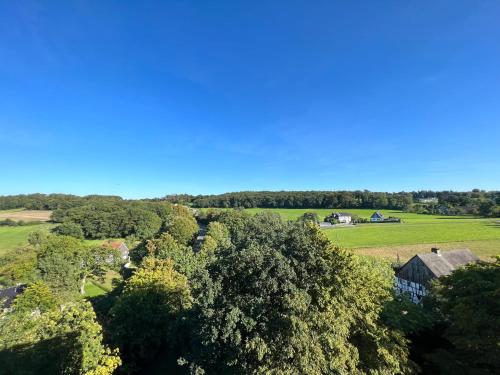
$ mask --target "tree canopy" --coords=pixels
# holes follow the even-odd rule
[[[480,374],[500,374],[500,256],[493,262],[481,262],[477,264],[472,264],[455,271],[449,276],[438,279],[431,289],[431,301],[436,312],[445,326],[444,337],[451,345],[440,349],[432,355],[433,359],[439,366],[444,373],[463,374],[467,373]]]
[[[246,220],[246,234],[239,233],[234,247],[218,253],[217,259],[208,266],[209,278],[202,289],[206,298],[201,300],[197,310],[201,348],[194,351],[192,358],[193,368],[201,368],[208,373],[267,373],[272,374],[367,373],[395,373],[409,371],[410,367],[404,339],[396,332],[391,332],[379,318],[384,302],[391,299],[391,280],[388,274],[369,267],[351,254],[332,246],[316,226],[284,223],[273,215],[258,215]],[[237,231],[238,221],[225,219],[227,223],[233,222],[236,226],[228,225],[231,232]]]
[[[91,305],[86,301],[70,302],[60,306],[58,297],[52,294],[49,288],[42,283],[35,283],[28,287],[23,294],[16,298],[13,308],[0,314],[0,374],[69,374],[102,375],[112,374],[121,363],[118,352],[103,345],[102,327],[96,322],[96,317]]]

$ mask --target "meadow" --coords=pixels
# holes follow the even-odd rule
[[[20,246],[27,245],[27,241],[28,235],[32,231],[41,229],[49,231],[54,225],[52,224],[38,224],[40,225],[35,225],[17,226],[13,227],[9,226],[0,226],[0,257],[8,251]]]
[[[469,216],[449,216],[427,215],[390,210],[379,210],[385,216],[395,216],[402,219],[403,223],[390,223],[360,224],[352,226],[324,229],[325,234],[334,243],[346,248],[354,249],[358,253],[375,256],[379,256],[394,260],[399,256],[401,260],[406,260],[418,252],[428,252],[433,245],[444,249],[463,248],[467,247],[484,259],[496,255],[500,255],[500,219],[486,219]],[[368,219],[375,210],[371,209],[271,209],[253,208],[247,210],[250,214],[265,211],[278,213],[285,220],[295,220],[306,212],[316,212],[321,220],[330,213],[337,211],[348,212]]]

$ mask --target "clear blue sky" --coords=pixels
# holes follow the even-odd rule
[[[130,197],[153,197],[175,192],[210,193],[245,190],[360,189],[391,191],[426,189],[500,189],[500,2],[496,1],[183,1],[0,1],[0,194],[50,192],[115,194]]]

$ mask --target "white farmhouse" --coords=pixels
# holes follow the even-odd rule
[[[430,253],[421,254],[417,254],[406,263],[396,272],[395,281],[396,293],[408,293],[411,300],[415,303],[419,303],[423,297],[427,294],[427,289],[431,280],[451,274],[457,268],[479,260],[469,249],[459,249],[442,252],[436,248],[432,248]]]

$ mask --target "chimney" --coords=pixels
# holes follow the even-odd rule
[[[436,247],[432,247],[434,248],[431,248],[431,252],[434,253],[439,256],[441,255],[440,249]]]

